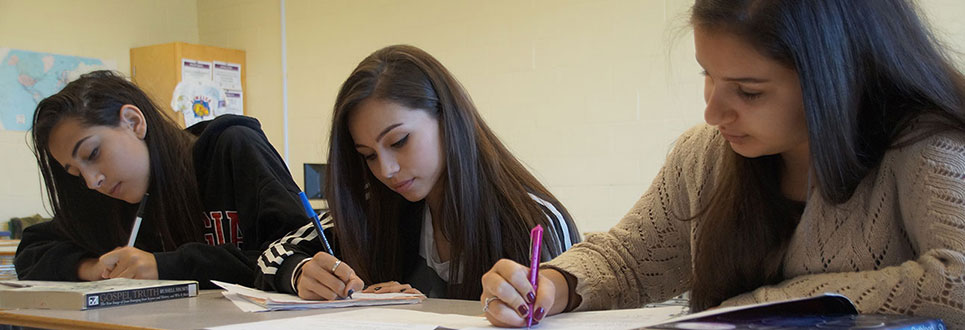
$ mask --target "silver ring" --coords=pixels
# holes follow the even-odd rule
[[[332,273],[334,274],[335,273],[337,268],[340,266],[341,262],[341,260],[337,260],[332,269],[331,272]]]
[[[485,299],[484,303],[484,307],[483,309],[484,313],[488,313],[489,307],[489,306],[494,300],[498,300],[498,298],[494,296],[493,296]]]

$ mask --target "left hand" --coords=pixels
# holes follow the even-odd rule
[[[396,281],[390,281],[371,285],[364,289],[362,293],[407,293],[418,294],[423,295],[420,291],[412,287],[408,284],[402,284]]]
[[[107,267],[102,274],[103,278],[153,279],[154,280],[158,279],[158,272],[156,260],[153,254],[133,247],[120,247],[99,257],[99,262]]]

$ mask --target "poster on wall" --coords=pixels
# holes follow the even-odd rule
[[[179,83],[174,89],[171,101],[171,106],[174,111],[182,113],[184,119],[185,127],[189,127],[198,122],[212,119],[219,115],[225,113],[227,103],[225,94],[223,90],[215,86],[209,81],[205,82],[198,80],[186,80]]]
[[[0,47],[0,131],[26,131],[30,129],[34,111],[38,103],[45,98],[58,92],[69,82],[88,72],[105,69],[116,70],[116,61],[84,57],[47,53]]]
[[[226,113],[243,114],[243,98],[241,78],[241,64],[216,61],[209,62],[183,58],[181,61],[182,79],[174,89],[171,100],[171,105],[174,111],[182,113],[186,127],[205,120],[209,120]]]
[[[210,82],[212,79],[212,66],[211,62],[200,61],[184,58],[186,59],[182,59],[182,70],[181,81],[191,81]]]
[[[213,61],[214,65],[212,75],[214,83],[224,92],[227,99],[227,106],[224,113],[230,113],[240,115],[244,115],[243,101],[243,97],[241,71],[241,64],[235,63],[217,61]]]
[[[220,88],[225,89],[242,90],[241,73],[241,65],[236,63],[213,61],[214,65],[212,75],[213,75],[212,79]]]

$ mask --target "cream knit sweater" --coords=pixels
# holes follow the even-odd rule
[[[840,205],[830,204],[813,190],[785,255],[784,273],[787,280],[775,285],[762,287],[726,300],[722,305],[739,305],[815,295],[826,292],[840,293],[854,301],[861,313],[908,314],[942,318],[950,328],[965,328],[965,134],[952,132],[936,135],[906,147],[888,151],[879,167],[863,180],[850,200]],[[672,206],[680,216],[694,214],[711,195],[714,169],[727,145],[712,126],[698,126],[681,137],[649,189],[618,224],[607,232],[590,234],[584,241],[545,265],[571,273],[577,280],[576,291],[583,299],[577,310],[590,310],[640,307],[647,303],[665,300],[690,289],[692,278],[693,234],[700,221],[680,221],[673,217]]]

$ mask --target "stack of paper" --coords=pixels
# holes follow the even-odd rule
[[[354,293],[351,299],[330,300],[326,301],[310,300],[305,300],[290,294],[267,292],[239,285],[211,280],[213,283],[225,289],[223,295],[233,302],[243,311],[250,312],[285,310],[292,310],[365,306],[408,304],[416,304],[424,300],[425,296],[420,294],[388,293],[375,294],[367,293]]]

